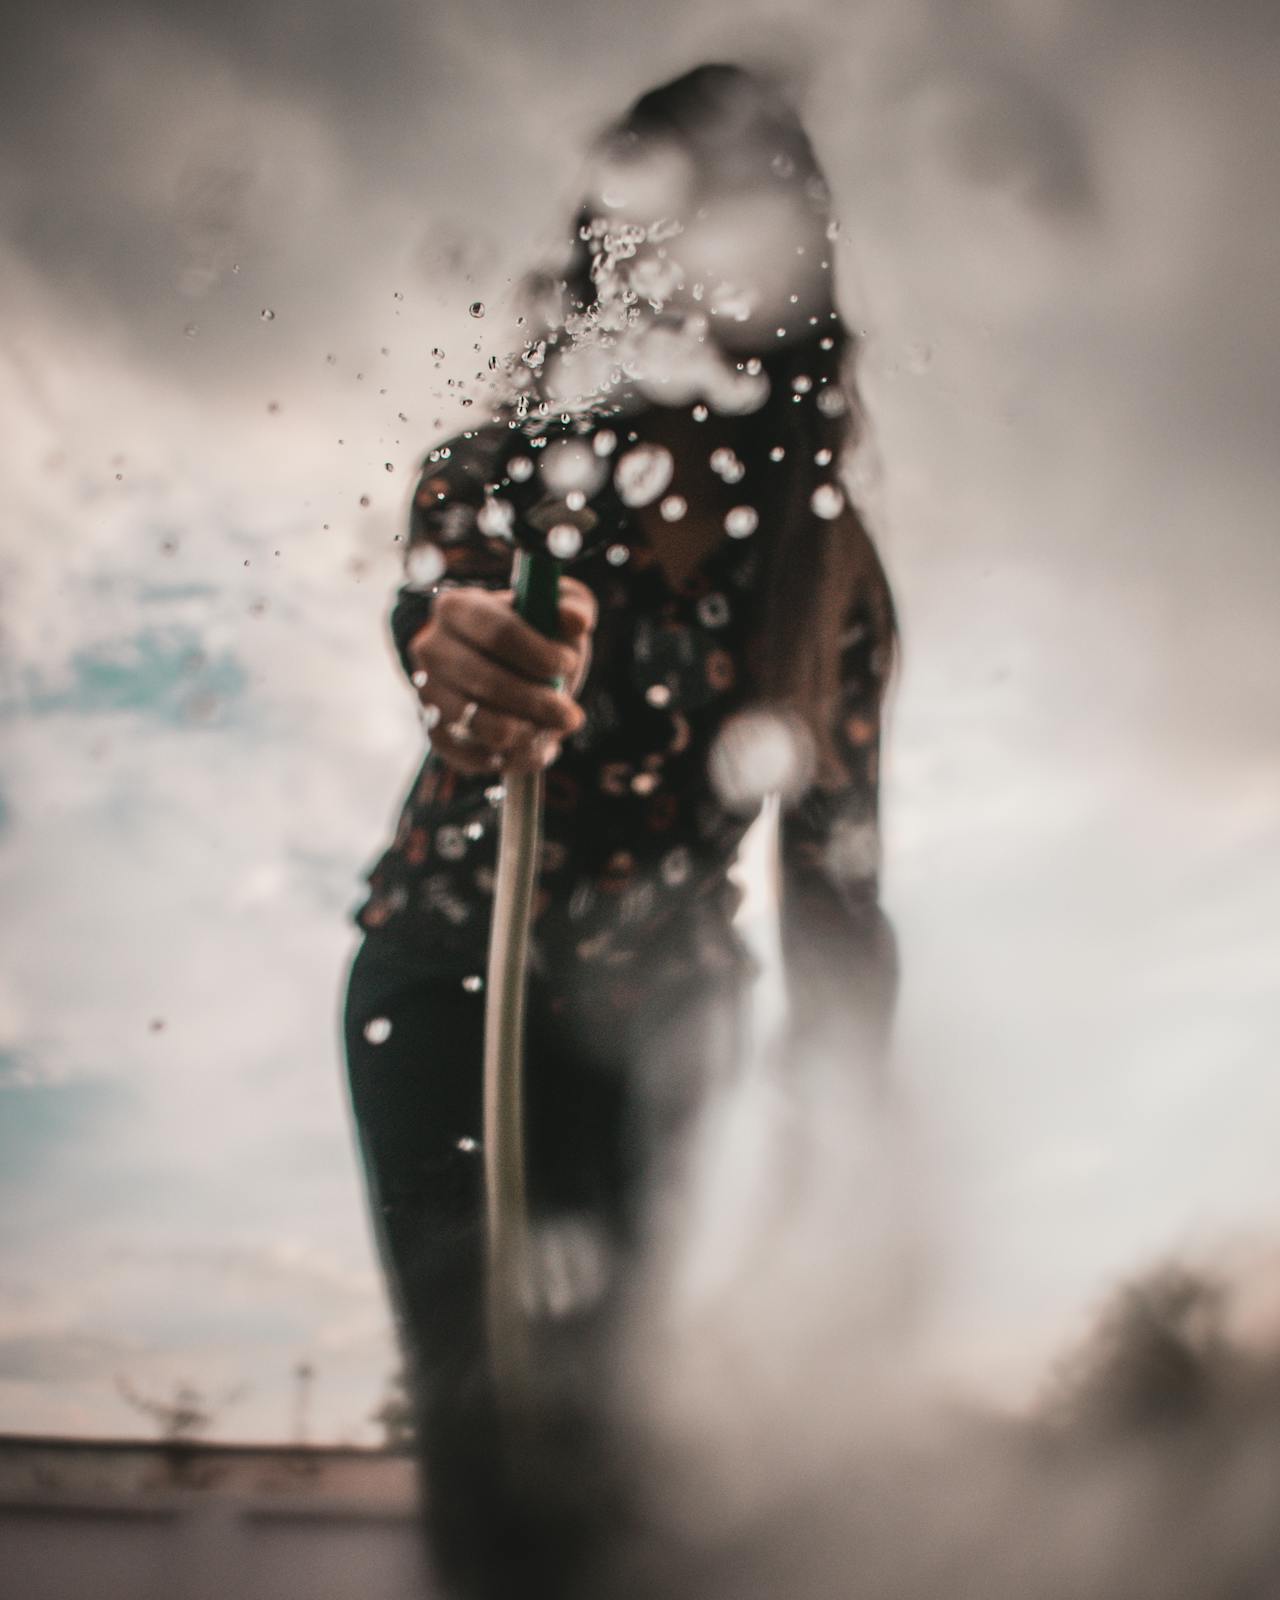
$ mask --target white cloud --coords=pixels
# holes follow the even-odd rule
[[[41,1130],[41,1172],[11,1203],[23,1305],[4,1337],[47,1340],[75,1381],[0,1385],[11,1426],[130,1427],[111,1386],[112,1351],[137,1350],[139,1384],[254,1382],[230,1430],[285,1431],[292,1362],[323,1351],[320,1418],[334,1434],[360,1425],[392,1360],[341,1085],[337,1014],[359,872],[383,841],[418,750],[418,727],[382,632],[411,467],[471,376],[508,331],[507,264],[561,240],[584,135],[642,85],[722,41],[723,17],[613,20],[608,59],[498,46],[469,28],[448,29],[450,70],[437,98],[402,109],[422,138],[419,164],[388,160],[299,83],[264,83],[176,30],[130,52],[76,49],[95,146],[51,175],[59,205],[79,206],[99,259],[47,263],[27,236],[5,244],[0,420],[8,508],[1,545],[5,701],[44,706],[6,719],[0,893],[11,914],[0,950],[0,1037],[34,1093],[107,1084],[126,1099],[68,1132]],[[950,1258],[938,1290],[946,1335],[988,1373],[1051,1340],[1103,1280],[1191,1229],[1277,1218],[1271,921],[1277,860],[1272,422],[1249,377],[1273,328],[1250,268],[1248,137],[1223,108],[1262,75],[1242,51],[1188,94],[1189,47],[1171,37],[1159,71],[1135,79],[1127,32],[1047,79],[1042,52],[1070,42],[1071,18],[1017,7],[971,71],[936,8],[884,6],[849,21],[812,6],[812,128],[845,221],[841,284],[869,330],[863,376],[883,468],[874,510],[903,611],[906,653],[887,760],[884,881],[904,947],[901,1073],[921,1122]],[[1013,178],[984,184],[946,160],[939,125],[999,130],[1001,63],[1044,98],[1014,119]],[[1098,205],[1069,225],[1018,196],[1075,128]],[[145,700],[91,699],[85,673],[111,662]],[[114,235],[82,186],[81,166],[127,222]],[[769,37],[762,5],[735,19],[735,40]],[[482,325],[464,311],[478,293],[491,305]],[[436,224],[451,251],[423,255]]]

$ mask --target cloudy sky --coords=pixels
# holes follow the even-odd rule
[[[906,963],[897,1048],[913,1190],[930,1242],[933,1342],[959,1378],[994,1389],[1026,1380],[1118,1276],[1165,1253],[1280,1235],[1280,990],[1274,981],[1280,877],[1279,548],[1275,530],[1279,220],[1273,177],[1276,11],[1259,0],[867,0],[620,5],[617,0],[409,5],[42,6],[9,0],[0,70],[0,453],[7,492],[0,544],[0,900],[0,1429],[131,1433],[148,1426],[116,1393],[118,1376],[155,1395],[186,1379],[214,1396],[245,1384],[218,1424],[222,1436],[287,1437],[295,1363],[317,1367],[312,1434],[362,1440],[393,1357],[347,1120],[337,1024],[361,871],[379,850],[418,755],[419,728],[382,627],[415,456],[463,418],[456,389],[513,337],[512,277],[559,250],[590,132],[647,86],[708,57],[785,63],[837,198],[842,300],[865,339],[862,379],[876,450],[866,504],[900,600],[906,648],[887,757],[885,895]],[[769,1136],[766,1093],[727,1109],[706,1184]]]

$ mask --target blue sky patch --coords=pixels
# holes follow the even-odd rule
[[[9,714],[24,711],[40,716],[72,711],[81,714],[137,711],[185,726],[200,722],[191,712],[192,701],[225,703],[244,694],[248,676],[235,657],[225,652],[214,658],[205,656],[198,633],[188,627],[144,628],[127,641],[127,649],[77,651],[72,658],[73,684],[56,690],[44,689],[35,675],[29,675],[26,694],[0,708]]]
[[[56,1083],[22,1082],[20,1076],[20,1061],[12,1051],[0,1051],[0,1168],[6,1188],[13,1189],[49,1172],[50,1167],[70,1150],[90,1148],[97,1152],[104,1122],[117,1117],[133,1102],[133,1091],[118,1083],[80,1079]]]

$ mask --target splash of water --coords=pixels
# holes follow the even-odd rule
[[[618,460],[614,473],[614,483],[620,498],[626,506],[635,508],[647,505],[659,497],[670,484],[674,471],[674,463],[670,452],[663,446],[651,444],[640,444],[627,452]]]

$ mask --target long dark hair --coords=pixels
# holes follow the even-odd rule
[[[747,472],[741,493],[775,532],[763,542],[763,564],[756,584],[751,653],[756,699],[802,715],[815,740],[819,781],[840,785],[846,778],[829,737],[838,696],[842,630],[856,603],[862,602],[875,632],[883,681],[894,656],[897,632],[890,587],[862,518],[840,485],[841,464],[860,438],[864,420],[855,374],[859,342],[836,307],[831,264],[835,237],[828,185],[795,109],[777,84],[737,65],[711,62],[646,93],[598,135],[597,148],[642,149],[653,140],[675,145],[694,173],[695,199],[728,187],[786,191],[795,202],[800,234],[792,242],[806,290],[803,309],[789,308],[792,322],[784,337],[753,354],[768,383],[767,400],[740,418],[740,458]],[[548,364],[570,341],[565,314],[588,315],[599,301],[590,231],[596,207],[587,200],[577,213],[571,255],[558,274],[532,273],[524,284],[530,304],[554,302],[541,327]],[[840,508],[836,516],[820,516],[814,509],[815,492],[824,490]],[[543,413],[554,407],[537,381],[533,386]]]

